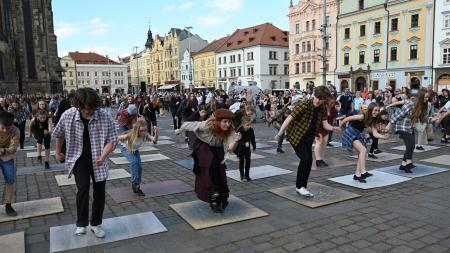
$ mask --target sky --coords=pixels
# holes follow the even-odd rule
[[[150,24],[153,36],[157,34],[164,36],[172,27],[180,28],[192,26],[191,32],[210,42],[214,40],[233,33],[236,29],[248,27],[268,22],[273,24],[283,30],[288,30],[288,25],[289,0],[124,0],[53,0],[53,9],[55,33],[57,37],[58,47],[58,55],[61,57],[72,51],[89,52],[95,52],[115,59],[129,55],[133,52],[133,47],[138,46],[142,51],[147,38],[147,32]]]

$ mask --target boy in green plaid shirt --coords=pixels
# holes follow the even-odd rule
[[[300,160],[298,168],[296,184],[296,192],[301,195],[307,197],[311,197],[315,196],[307,189],[307,183],[311,169],[313,159],[312,158],[312,144],[320,129],[320,124],[323,124],[323,128],[328,131],[333,131],[338,132],[340,128],[331,126],[327,121],[327,112],[326,103],[331,97],[331,93],[328,88],[324,86],[315,88],[314,97],[312,100],[303,101],[297,104],[293,109],[291,114],[285,120],[275,138],[277,141],[283,136],[285,131],[287,130],[290,142]]]

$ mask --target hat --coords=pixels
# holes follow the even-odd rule
[[[214,112],[214,116],[216,120],[229,119],[230,119],[234,118],[234,114],[230,111],[227,109],[219,109]]]
[[[137,114],[137,109],[135,105],[136,104],[129,104],[127,110],[127,111],[129,115],[133,115]]]

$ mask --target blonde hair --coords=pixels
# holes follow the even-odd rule
[[[147,123],[144,118],[139,118],[133,126],[134,127],[130,130],[126,145],[129,152],[131,152],[134,145],[139,136],[139,131],[140,127],[147,127]]]

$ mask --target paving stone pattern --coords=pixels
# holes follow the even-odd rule
[[[282,147],[289,152],[282,154],[263,153],[265,158],[252,160],[251,167],[270,165],[294,171],[294,173],[242,183],[228,179],[231,194],[270,214],[265,217],[196,231],[170,208],[170,204],[197,200],[194,192],[180,193],[117,204],[107,193],[104,219],[152,211],[169,232],[110,243],[70,252],[118,253],[129,252],[306,252],[449,252],[450,238],[450,171],[418,178],[387,187],[365,190],[344,186],[327,179],[354,173],[355,165],[311,171],[310,181],[359,194],[359,198],[312,209],[268,192],[269,189],[294,185],[296,176],[298,160],[289,143]],[[76,186],[58,187],[54,176],[68,172],[46,171],[32,174],[18,175],[15,196],[16,202],[56,197],[61,197],[64,208],[62,213],[7,222],[0,224],[0,236],[25,230],[26,253],[49,252],[49,235],[50,227],[73,224],[76,218]],[[178,149],[171,145],[155,145],[163,155],[168,156],[171,160],[165,160],[143,163],[143,184],[173,180],[179,180],[194,186],[194,177],[192,172],[178,165],[173,161],[189,159],[189,149]],[[275,132],[259,121],[254,126],[259,143],[277,146],[272,142]],[[174,137],[170,117],[160,117],[157,124],[165,130],[164,135],[172,138],[175,144],[185,144],[183,135]],[[414,160],[418,162],[423,159],[449,154],[450,148],[442,145],[440,149],[414,154]],[[23,151],[16,154],[16,163],[19,168],[41,165],[36,158],[27,158]],[[345,148],[332,148],[326,150],[326,157],[350,159]],[[367,166],[368,170],[400,164],[400,159],[383,162],[368,161]],[[130,178],[110,180],[106,184],[106,188],[131,187]],[[403,144],[398,140],[394,143],[381,144],[380,149],[396,155],[404,152],[390,149]],[[112,169],[125,169],[130,172],[129,165],[117,165],[110,163]],[[237,169],[239,163],[227,160],[227,169]],[[35,144],[27,138],[27,146]],[[333,140],[338,140],[339,136],[333,134]],[[51,156],[51,163],[56,163],[55,158]],[[0,184],[4,184],[3,177],[0,176]],[[4,189],[0,187],[1,196]]]

